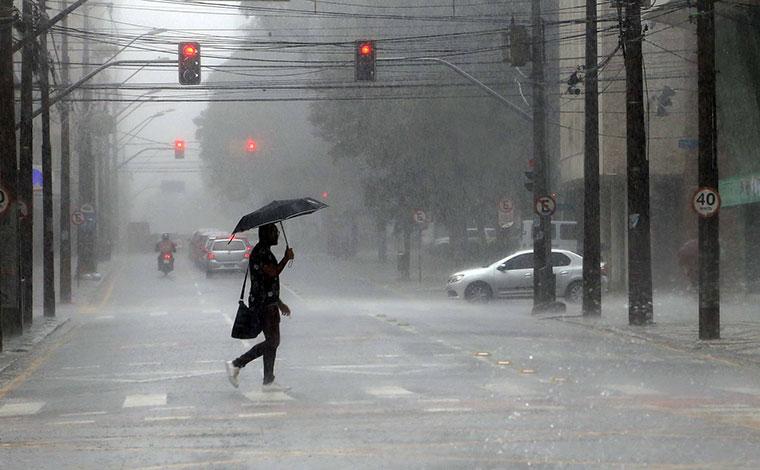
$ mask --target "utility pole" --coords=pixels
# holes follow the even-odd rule
[[[623,38],[626,75],[626,116],[628,223],[628,246],[629,324],[634,325],[644,325],[653,321],[650,224],[649,165],[646,149],[643,91],[643,71],[641,13],[641,0],[626,0]]]
[[[15,107],[12,46],[13,40],[14,5],[12,0],[0,0],[0,184],[11,196],[15,196],[17,173],[17,159],[15,125]],[[0,216],[0,352],[3,348],[3,335],[7,318],[13,314],[14,306],[19,314],[17,303],[17,273],[14,268],[17,264],[15,210],[12,203],[10,208]]]
[[[59,106],[61,125],[60,191],[60,214],[59,219],[60,227],[59,248],[60,254],[59,279],[60,302],[65,303],[71,303],[72,298],[71,285],[71,229],[70,216],[71,212],[70,195],[70,129],[69,120],[70,108],[67,102],[61,101]],[[64,16],[62,23],[64,31],[61,36],[61,80],[63,89],[69,87],[69,66],[68,35],[65,31],[68,21]]]
[[[697,25],[698,43],[698,109],[699,131],[699,167],[698,184],[699,188],[708,187],[718,190],[719,178],[717,155],[715,64],[714,0],[699,0]],[[701,217],[699,221],[699,338],[705,340],[720,339],[720,267],[719,216],[717,212],[712,217]]]
[[[80,147],[78,168],[79,178],[79,203],[80,207],[87,204],[95,208],[95,178],[92,136],[86,129],[90,129],[92,107],[90,101],[92,92],[87,88],[84,92],[84,101],[82,107],[82,115],[79,136]],[[87,220],[84,224],[79,225],[77,245],[78,260],[77,267],[77,275],[79,279],[83,274],[97,272],[96,242],[97,229],[96,222]],[[86,65],[89,61],[89,40],[85,37],[83,45],[83,61]],[[84,30],[89,31],[89,8],[85,7],[84,18]]]
[[[54,252],[53,205],[52,188],[53,184],[52,171],[52,150],[50,134],[50,114],[49,63],[47,43],[47,32],[39,35],[39,81],[41,97],[41,105],[44,110],[42,114],[42,142],[41,149],[43,184],[42,190],[43,194],[43,311],[45,317],[54,317],[56,308]],[[38,0],[40,11],[40,26],[45,28],[47,20],[46,4],[45,0]]]
[[[18,194],[19,201],[23,201],[27,208],[27,216],[19,218],[18,236],[20,275],[20,291],[22,315],[24,325],[30,325],[33,320],[33,272],[34,232],[33,228],[34,210],[34,195],[32,178],[33,170],[33,75],[35,56],[35,40],[25,40],[22,50],[20,110],[20,127],[19,132],[20,150]],[[24,1],[22,8],[22,18],[24,37],[33,36],[35,27],[34,20],[34,4],[30,1]]]
[[[597,0],[586,0],[586,50],[585,73],[585,135],[584,158],[584,213],[583,256],[583,316],[601,316],[600,227],[600,193],[598,115],[598,57],[597,34]]]
[[[535,176],[533,189],[534,193],[534,201],[549,195],[548,161],[545,148],[546,140],[544,56],[544,27],[541,15],[541,0],[532,0],[532,70],[533,92],[533,155]],[[551,262],[551,215],[539,215],[539,224],[534,235],[534,261],[533,276],[534,298],[533,313],[545,311],[555,304],[556,299],[555,278]]]

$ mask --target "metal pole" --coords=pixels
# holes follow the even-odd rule
[[[20,106],[20,120],[19,137],[20,151],[18,200],[26,204],[27,216],[19,219],[18,239],[19,251],[21,308],[24,325],[31,325],[33,320],[33,289],[34,231],[33,227],[34,215],[34,195],[32,178],[33,166],[33,73],[35,57],[34,40],[25,41],[22,50]],[[34,35],[34,23],[33,16],[34,6],[31,1],[24,1],[22,8],[22,18],[25,34]]]
[[[44,110],[42,114],[42,144],[41,148],[43,183],[43,309],[44,317],[54,317],[56,308],[54,250],[53,205],[52,188],[53,184],[52,171],[52,152],[50,135],[49,74],[47,39],[47,33],[39,35],[39,81],[41,97],[41,104]],[[42,14],[41,20],[43,28],[46,21],[46,0],[39,0],[39,7]]]
[[[16,52],[28,44],[33,43],[34,39],[35,38],[45,32],[60,21],[64,19],[72,12],[88,0],[77,0],[71,5],[60,12],[46,23],[45,28],[39,28],[31,34],[26,35],[23,39],[13,46],[13,52]]]
[[[642,37],[640,0],[627,0],[625,6],[624,35],[626,81],[627,169],[628,205],[629,323],[633,325],[641,325],[653,322],[650,223],[649,180],[649,165],[646,153],[646,140],[644,115]]]
[[[600,187],[599,164],[598,107],[598,83],[597,8],[597,0],[586,0],[586,43],[585,86],[585,136],[584,159],[584,219],[583,252],[583,316],[601,316],[600,227]]]
[[[59,221],[60,225],[59,248],[60,252],[59,279],[60,302],[65,303],[70,303],[72,299],[71,294],[71,232],[70,213],[71,215],[70,188],[70,134],[69,117],[70,111],[68,102],[61,101],[59,107],[60,113],[61,127],[60,192],[60,212]],[[68,34],[64,31],[61,35],[61,80],[64,87],[69,86],[69,63]],[[62,24],[65,30],[67,27],[67,19],[64,18]]]
[[[0,0],[0,184],[11,196],[15,196],[17,173],[17,155],[15,127],[14,77],[13,73],[12,30],[14,14],[13,0]],[[15,249],[16,243],[16,230],[14,216],[13,204],[0,218],[0,352],[3,348],[3,338],[5,319],[12,311],[15,300],[17,273],[14,268],[18,253]]]
[[[714,0],[699,0],[697,26],[698,40],[698,81],[699,155],[699,170],[698,183],[699,187],[710,187],[718,190],[719,178],[717,155],[716,113]],[[720,267],[719,214],[699,219],[699,338],[705,340],[720,339]]]
[[[544,36],[543,21],[541,15],[541,0],[532,0],[532,21],[533,25],[532,50],[533,110],[533,154],[535,178],[534,183],[534,200],[549,195],[548,164],[545,146],[546,135],[544,65]],[[543,215],[539,217],[539,224],[534,237],[534,261],[533,276],[534,298],[533,312],[543,311],[556,301],[555,280],[551,262],[551,216]]]

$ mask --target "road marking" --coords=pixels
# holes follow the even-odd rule
[[[74,417],[93,416],[100,415],[104,415],[108,413],[105,411],[95,411],[91,412],[70,413],[58,415],[63,418]]]
[[[119,275],[121,271],[115,270],[115,274],[110,276],[108,280],[108,284],[103,298],[97,306],[89,305],[84,306],[80,309],[80,313],[85,314],[93,314],[97,312],[102,310],[108,302],[109,302],[116,284],[116,279]]]
[[[193,410],[197,407],[190,405],[186,406],[162,407],[155,408],[155,411],[167,411],[186,410]]]
[[[58,426],[75,425],[93,424],[96,422],[93,420],[81,420],[77,421],[61,421],[49,423],[52,425]]]
[[[145,407],[166,406],[167,394],[137,394],[135,395],[128,395],[124,401],[123,408]]]
[[[256,402],[267,402],[284,401],[293,400],[294,398],[283,392],[279,391],[266,392],[262,391],[252,391],[244,394],[244,396],[250,400]]]
[[[276,417],[280,417],[288,415],[286,412],[261,412],[257,413],[238,414],[237,416],[240,418],[255,418]]]
[[[165,417],[145,417],[143,421],[150,422],[171,421],[188,420],[192,418],[191,416],[167,416]]]
[[[219,309],[206,309],[202,310],[203,315],[204,314],[217,314],[221,313],[221,310]]]
[[[62,370],[75,370],[92,369],[96,369],[102,367],[99,365],[90,365],[88,366],[75,366],[61,367]]]
[[[36,414],[40,411],[45,404],[45,402],[23,402],[21,403],[7,403],[0,407],[0,417],[25,416]]]
[[[383,386],[385,387],[380,387],[368,389],[365,391],[369,394],[377,397],[388,398],[395,398],[405,396],[409,396],[414,395],[414,393],[404,388],[396,386]]]
[[[457,403],[461,402],[461,399],[457,398],[442,398],[438,399],[423,399],[419,400],[419,403],[431,404],[440,403]]]
[[[611,390],[628,395],[656,395],[660,394],[660,392],[637,385],[621,384],[605,385],[605,389]]]
[[[422,411],[430,413],[438,413],[461,412],[471,412],[474,410],[471,408],[452,407],[448,408],[427,408]]]
[[[185,463],[171,464],[155,466],[141,467],[137,467],[136,470],[168,470],[173,469],[196,468],[207,468],[211,467],[222,468],[243,465],[247,463],[250,464],[250,460],[244,460],[239,459],[235,460],[224,460],[204,461]]]
[[[327,405],[334,406],[346,406],[367,405],[371,405],[376,402],[369,400],[348,400],[346,401],[330,401],[326,402]]]
[[[160,365],[163,363],[159,362],[135,362],[133,363],[128,363],[127,366],[147,366]]]
[[[164,311],[155,311],[157,312],[152,312],[148,315],[152,317],[167,316],[168,314],[168,312]]]
[[[115,319],[115,316],[111,315],[100,315],[102,316],[98,316],[94,317],[94,320],[111,320]]]

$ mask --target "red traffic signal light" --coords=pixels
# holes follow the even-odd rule
[[[175,159],[184,159],[185,157],[185,152],[186,144],[184,140],[178,139],[174,142]]]
[[[374,41],[368,40],[358,41],[355,44],[355,79],[358,81],[375,81],[376,57],[376,50]]]
[[[255,140],[251,138],[248,138],[246,142],[245,148],[246,152],[251,153],[255,152],[257,149],[257,144]]]
[[[200,44],[196,42],[183,42],[178,44],[178,67],[179,83],[183,85],[197,85],[201,83],[201,55]]]
[[[325,198],[325,200],[329,198],[329,192],[327,191],[323,191],[321,195],[324,200]]]

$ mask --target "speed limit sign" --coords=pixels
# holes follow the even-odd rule
[[[717,189],[709,187],[701,187],[692,195],[692,208],[700,217],[707,218],[714,216],[719,213],[721,202],[720,196]]]
[[[4,188],[0,187],[0,215],[1,215],[6,212],[6,211],[10,205],[10,197],[8,193]]]

